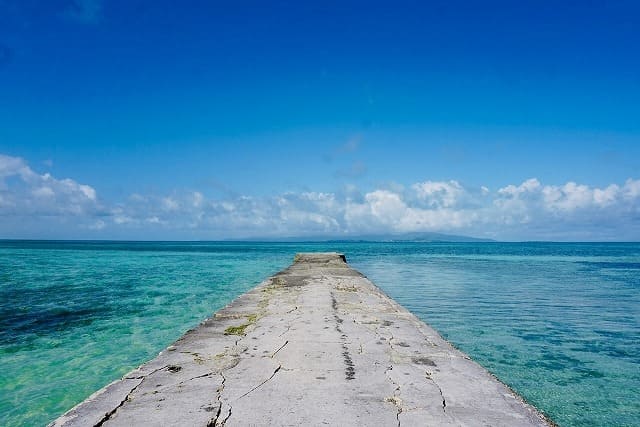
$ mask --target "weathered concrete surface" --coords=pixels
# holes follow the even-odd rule
[[[437,333],[384,294],[362,275],[348,266],[341,254],[298,254],[292,266],[270,278],[186,334],[155,359],[101,390],[54,422],[55,426],[78,426],[187,425],[191,426],[250,425],[442,425],[543,426],[548,424],[541,415],[469,358],[442,339]]]

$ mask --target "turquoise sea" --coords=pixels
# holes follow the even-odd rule
[[[297,251],[344,251],[350,263],[385,291],[552,418],[559,426],[640,426],[640,243],[577,244],[565,243],[241,243],[0,241],[0,426],[45,425],[98,389],[156,354],[192,326],[272,274],[287,266]]]

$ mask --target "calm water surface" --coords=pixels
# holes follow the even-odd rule
[[[0,241],[0,414],[0,425],[44,425],[97,389],[154,356],[185,331],[273,273],[287,266],[297,251],[345,251],[351,264],[367,275],[375,283],[530,401],[562,426],[604,425],[639,426],[640,350],[640,244],[438,243],[330,243],[292,244],[246,243],[28,242]]]

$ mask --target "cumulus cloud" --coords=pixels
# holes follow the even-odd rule
[[[460,200],[460,196],[465,192],[461,185],[456,180],[450,180],[452,181],[444,182],[427,181],[420,183],[414,184],[413,188],[416,192],[419,199],[425,201],[428,206],[435,208],[448,208],[453,206]]]
[[[1,215],[34,216],[83,216],[96,214],[99,209],[96,192],[94,188],[88,185],[79,183],[71,179],[57,179],[49,174],[38,174],[29,167],[22,158],[0,155],[0,211]]]
[[[177,191],[162,195],[133,194],[124,200],[108,204],[100,200],[94,188],[71,179],[61,179],[35,172],[20,158],[0,155],[0,216],[14,219],[0,224],[0,232],[6,236],[11,225],[18,223],[51,225],[51,217],[71,219],[58,237],[64,238],[69,230],[83,230],[106,237],[186,238],[207,239],[244,237],[341,236],[357,236],[363,234],[394,234],[435,231],[507,239],[574,240],[640,240],[640,180],[633,179],[600,187],[573,182],[556,185],[543,183],[535,177],[491,191],[486,186],[472,187],[455,180],[418,182],[405,187],[400,185],[363,191],[352,185],[339,192],[288,192],[269,197],[261,197],[229,195],[221,199],[209,198],[200,191]]]
[[[348,203],[345,217],[349,232],[388,233],[397,233],[423,231],[438,231],[462,228],[470,224],[475,215],[471,212],[440,207],[427,208],[411,205],[409,200],[400,193],[387,190],[377,190],[366,194],[364,202],[360,203]]]
[[[536,179],[530,179],[519,185],[510,185],[500,189],[493,203],[503,223],[517,229],[516,224],[529,225],[539,233],[539,238],[559,238],[595,239],[637,240],[640,236],[640,194],[637,190],[640,185],[640,180],[628,179],[623,185],[611,184],[601,188],[570,182],[560,185],[544,185]],[[520,227],[523,231],[527,231],[527,227]]]
[[[318,192],[286,193],[268,198],[257,198],[246,196],[223,200],[208,200],[199,193],[185,193],[182,197],[171,195],[172,209],[167,209],[167,198],[136,198],[138,204],[131,203],[125,207],[127,212],[114,211],[114,220],[121,224],[140,226],[150,217],[162,220],[153,222],[168,227],[184,227],[212,233],[219,237],[346,236],[364,234],[394,234],[435,231],[460,233],[500,238],[539,239],[637,238],[639,231],[637,224],[640,213],[640,181],[628,180],[622,185],[613,184],[602,188],[595,188],[570,182],[560,186],[544,185],[534,178],[518,184],[508,185],[492,193],[487,187],[468,188],[456,181],[427,181],[414,184],[407,189],[400,186],[390,189],[378,189],[363,193],[352,187],[340,194]]]
[[[508,210],[517,205],[523,210],[532,211],[541,210],[546,212],[567,215],[579,212],[594,211],[604,212],[605,210],[618,212],[630,209],[637,209],[640,196],[640,180],[628,179],[622,186],[611,184],[603,188],[597,188],[573,182],[569,182],[563,185],[542,185],[536,178],[528,180],[517,186],[509,185],[498,190],[498,198],[494,202],[504,210]]]

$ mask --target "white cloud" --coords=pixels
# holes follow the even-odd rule
[[[152,216],[145,219],[145,223],[146,222],[150,224],[164,224],[167,222],[162,220],[156,216]]]
[[[368,207],[367,212],[373,217],[377,219],[380,223],[392,226],[403,218],[402,217],[406,212],[408,207],[404,202],[399,194],[385,190],[376,190],[365,195],[365,200]]]
[[[171,197],[163,197],[161,201],[163,209],[170,212],[172,211],[176,211],[178,210],[180,206],[179,202],[174,199]]]
[[[94,188],[71,179],[60,179],[33,171],[21,158],[0,155],[0,216],[13,220],[0,222],[0,237],[11,235],[16,224],[25,224],[24,230],[52,230],[60,232],[55,237],[64,238],[76,232],[98,233],[102,236],[169,238],[206,238],[292,236],[338,236],[433,231],[495,237],[501,239],[602,239],[640,240],[640,180],[629,179],[623,183],[596,187],[574,182],[551,186],[533,178],[492,191],[485,186],[467,187],[456,181],[424,181],[407,186],[395,185],[364,192],[352,185],[337,193],[308,191],[299,193],[287,192],[271,197],[242,196],[213,199],[198,191],[177,191],[164,195],[133,194],[121,202],[106,205],[99,198]]]
[[[526,181],[518,186],[510,185],[499,190],[493,205],[505,224],[512,227],[518,236],[530,236],[522,238],[561,239],[602,239],[635,240],[640,239],[640,191],[636,191],[640,186],[640,180],[628,179],[622,187],[616,184],[611,184],[601,188],[570,182],[560,185],[542,185],[536,178]],[[527,224],[518,231],[516,224]]]
[[[459,184],[450,182],[428,182],[413,185],[412,189],[417,193],[405,195],[402,191],[377,190],[366,194],[362,202],[348,201],[345,217],[349,232],[401,233],[406,232],[435,231],[458,229],[470,225],[477,216],[475,212],[467,209],[451,209],[456,202],[455,196],[465,193]],[[426,208],[422,203],[425,199],[429,199]],[[418,200],[415,204],[411,203],[416,200],[416,195]]]
[[[614,203],[617,197],[620,190],[619,186],[615,184],[612,184],[604,189],[600,189],[598,188],[594,189],[593,197],[596,204],[600,206],[605,207],[610,205]]]
[[[106,227],[106,223],[102,220],[97,220],[92,224],[88,225],[87,227],[92,230],[101,230]]]
[[[640,180],[636,180],[628,179],[625,183],[622,191],[623,197],[627,200],[634,200],[640,198]]]
[[[24,180],[31,173],[32,173],[26,164],[21,158],[8,156],[0,154],[0,179],[15,175],[22,177]]]
[[[439,208],[437,207],[447,208],[455,205],[463,194],[464,190],[460,184],[454,180],[446,182],[427,181],[420,183],[414,184],[413,188],[416,192],[419,199],[424,200],[428,206]]]
[[[573,182],[569,182],[560,187],[554,186],[546,186],[542,188],[546,208],[550,210],[571,211],[589,206],[594,200],[592,189],[585,185],[579,185]]]
[[[570,182],[560,186],[552,185],[541,185],[537,179],[529,179],[518,186],[510,185],[498,190],[499,197],[495,203],[505,210],[514,210],[515,206],[529,211],[542,210],[553,213],[570,214],[577,212],[583,212],[587,210],[600,210],[607,208],[617,210],[637,204],[640,198],[640,180],[628,179],[622,187],[615,184],[611,184],[603,188],[593,188],[587,185]]]
[[[32,194],[36,197],[41,198],[39,197],[45,198],[49,197],[53,197],[56,195],[55,194],[51,188],[47,186],[43,186],[32,190]]]
[[[201,192],[194,191],[191,196],[192,198],[192,206],[195,208],[200,208],[202,205],[204,201],[204,197]]]
[[[23,216],[36,215],[63,216],[67,215],[78,216],[94,213],[99,208],[95,189],[88,185],[81,184],[71,179],[57,179],[47,173],[40,175],[32,170],[22,158],[0,155],[0,194],[2,202],[0,206],[0,212],[4,215],[14,215]]]
[[[78,185],[78,189],[89,199],[93,201],[97,200],[96,199],[96,191],[91,187],[87,185]],[[74,182],[70,180],[66,180],[69,185],[70,185]]]
[[[536,178],[532,178],[525,181],[521,185],[516,186],[512,184],[498,190],[499,194],[513,197],[517,197],[523,194],[535,192],[541,185],[539,181]]]

